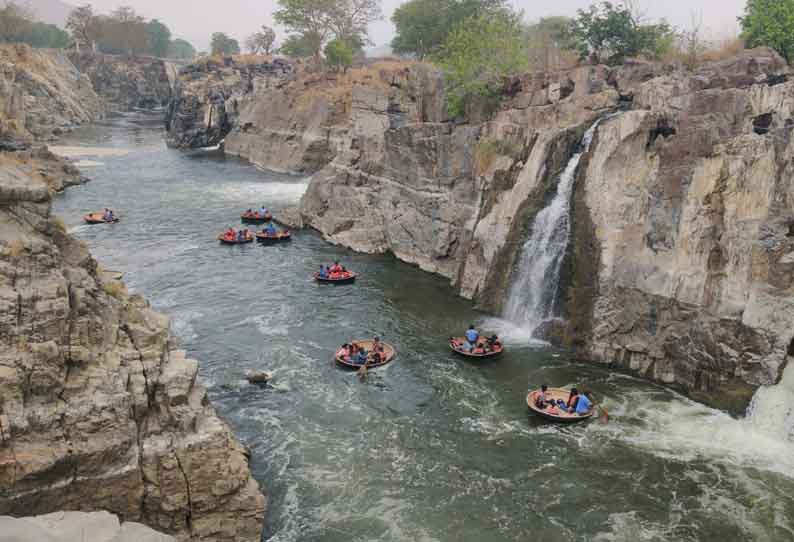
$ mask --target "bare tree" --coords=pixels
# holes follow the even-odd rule
[[[693,71],[697,66],[702,56],[706,51],[707,47],[703,35],[703,18],[702,13],[691,12],[691,20],[690,27],[682,32],[681,35],[684,63],[688,70]]]
[[[66,24],[66,30],[70,32],[75,42],[78,49],[82,46],[91,47],[99,36],[98,22],[96,17],[90,4],[84,4],[74,9],[69,15]]]
[[[330,24],[336,38],[347,42],[354,47],[361,47],[368,42],[368,28],[369,24],[381,18],[382,14],[380,0],[338,0],[331,13]]]

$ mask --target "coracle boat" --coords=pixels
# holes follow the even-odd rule
[[[273,220],[273,214],[269,213],[263,215],[259,213],[255,212],[250,213],[246,212],[241,215],[241,221],[245,223],[256,223],[254,224],[269,222]]]
[[[467,351],[462,348],[462,346],[467,340],[463,337],[452,337],[449,341],[450,348],[457,354],[470,358],[491,358],[496,357],[502,354],[504,350],[504,346],[500,343],[494,348],[483,353],[476,353]]]
[[[382,342],[384,358],[383,361],[376,363],[368,362],[366,366],[369,369],[385,366],[394,360],[396,356],[396,351],[393,346]],[[362,368],[364,366],[353,361],[347,361],[342,358],[339,350],[335,355],[335,359],[337,363],[344,367],[357,370]],[[360,340],[358,341],[352,341],[353,344],[372,352],[373,341],[369,340]]]
[[[84,221],[88,224],[101,224],[116,223],[120,220],[118,216],[114,216],[113,220],[106,220],[104,217],[104,213],[100,212],[96,212],[84,216]]]
[[[527,395],[526,401],[530,410],[544,419],[558,423],[575,423],[584,421],[593,417],[596,413],[596,407],[592,407],[588,413],[582,415],[574,413],[561,412],[558,408],[555,414],[545,409],[542,410],[536,406],[535,401],[541,390],[534,390]],[[546,392],[547,399],[556,401],[561,400],[567,402],[570,394],[570,390],[555,388],[549,388]]]
[[[262,232],[256,232],[256,238],[259,242],[267,244],[272,244],[282,242],[286,242],[291,240],[291,233],[287,231],[281,231],[283,232],[278,232],[274,235],[270,235],[266,233]]]
[[[242,240],[240,240],[236,237],[233,239],[226,238],[224,234],[220,234],[217,239],[219,240],[221,244],[232,245],[245,244],[253,242],[255,238],[254,235],[249,232],[246,238]]]
[[[340,277],[335,278],[327,277],[321,277],[319,272],[314,273],[314,278],[317,282],[325,284],[349,284],[355,282],[357,274],[352,272],[348,272],[345,276],[344,274]]]

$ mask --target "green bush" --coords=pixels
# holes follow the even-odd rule
[[[745,15],[740,20],[743,31],[742,36],[746,41],[748,47],[767,46],[771,47],[777,51],[789,62],[794,58],[794,0],[748,0],[745,10]]]

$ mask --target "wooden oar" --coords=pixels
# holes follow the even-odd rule
[[[609,414],[607,410],[600,404],[593,401],[593,404],[594,408],[598,408],[601,412],[601,416],[599,417],[599,421],[604,424],[608,423],[609,419]]]

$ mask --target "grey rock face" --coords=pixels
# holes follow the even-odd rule
[[[157,532],[143,525],[131,522],[121,523],[117,517],[106,512],[57,512],[46,515],[30,517],[16,518],[5,516],[0,517],[0,542],[175,542],[174,538]]]
[[[141,297],[128,295],[123,284],[102,273],[84,245],[68,236],[50,212],[51,188],[37,161],[27,162],[18,155],[5,154],[0,172],[0,393],[0,514],[23,515],[65,510],[105,510],[174,535],[177,540],[259,541],[265,501],[250,473],[245,450],[217,416],[197,380],[198,364],[173,347],[167,318],[152,311]]]
[[[89,78],[94,88],[107,104],[114,109],[124,111],[136,108],[151,109],[168,106],[172,96],[172,82],[169,72],[170,67],[167,62],[157,58],[105,55],[85,52],[83,53],[70,53],[69,58],[79,71]]]

